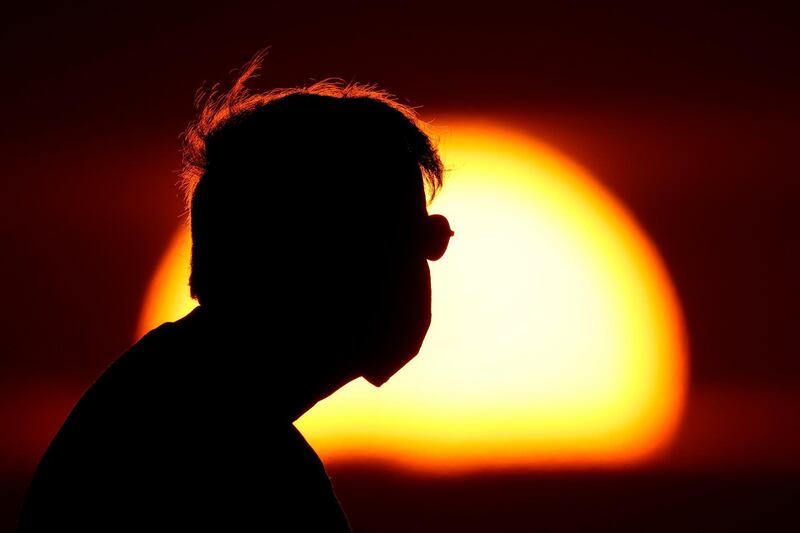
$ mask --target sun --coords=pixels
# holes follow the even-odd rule
[[[686,393],[688,350],[683,318],[676,292],[657,250],[629,212],[584,169],[547,145],[521,132],[496,124],[463,118],[448,120],[448,129],[439,129],[441,155],[448,170],[444,187],[428,211],[447,215],[455,232],[445,257],[431,265],[433,296],[433,321],[420,354],[379,390],[359,378],[308,411],[295,423],[325,461],[384,461],[433,472],[512,467],[572,467],[630,465],[652,457],[668,445],[682,413]],[[179,318],[195,307],[188,293],[190,239],[185,229],[178,231],[155,274],[145,300],[138,330],[139,336],[162,322]]]

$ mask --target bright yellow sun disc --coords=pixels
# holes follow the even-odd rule
[[[296,424],[325,461],[380,460],[436,472],[512,466],[604,466],[632,464],[649,458],[668,444],[682,412],[687,378],[687,350],[683,320],[675,290],[655,247],[623,206],[578,165],[530,136],[492,124],[456,119],[441,136],[440,151],[448,171],[444,188],[429,209],[447,216],[455,232],[445,256],[431,265],[433,296],[433,321],[420,354],[378,390],[359,378],[307,412]],[[148,290],[139,328],[140,335],[163,322],[180,318],[196,304],[188,296],[189,236],[184,229],[176,235]]]

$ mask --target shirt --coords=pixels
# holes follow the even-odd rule
[[[27,492],[18,523],[18,532],[60,530],[89,531],[137,531],[169,528],[178,530],[207,529],[262,531],[351,531],[321,460],[288,418],[282,417],[269,398],[243,380],[250,374],[234,363],[247,355],[230,353],[231,344],[223,336],[212,335],[199,306],[184,318],[156,327],[113,362],[80,398],[42,457]]]

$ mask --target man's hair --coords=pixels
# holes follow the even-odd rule
[[[243,68],[229,91],[220,94],[217,85],[197,95],[198,116],[184,132],[181,185],[190,214],[193,244],[190,283],[191,294],[202,304],[235,290],[230,283],[242,273],[238,266],[249,264],[264,251],[284,257],[304,251],[303,241],[321,230],[332,238],[314,241],[325,248],[325,259],[363,249],[381,235],[371,235],[358,225],[358,217],[367,213],[380,217],[390,233],[424,209],[426,196],[432,200],[442,185],[444,168],[426,127],[412,107],[399,103],[393,95],[375,86],[329,78],[309,86],[252,93],[245,83],[256,75],[267,49],[258,52]],[[270,244],[256,255],[244,252],[262,238]]]

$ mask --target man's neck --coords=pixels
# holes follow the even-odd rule
[[[324,335],[316,335],[310,331],[298,331],[298,324],[281,324],[266,317],[258,317],[253,313],[243,314],[201,305],[189,313],[204,343],[200,349],[208,352],[215,361],[214,366],[222,364],[226,367],[221,371],[232,370],[242,387],[236,395],[250,399],[249,405],[262,411],[266,409],[268,416],[293,422],[320,401],[359,376],[355,371],[348,372],[345,365],[341,364],[347,348]],[[299,320],[305,330],[311,328]]]

